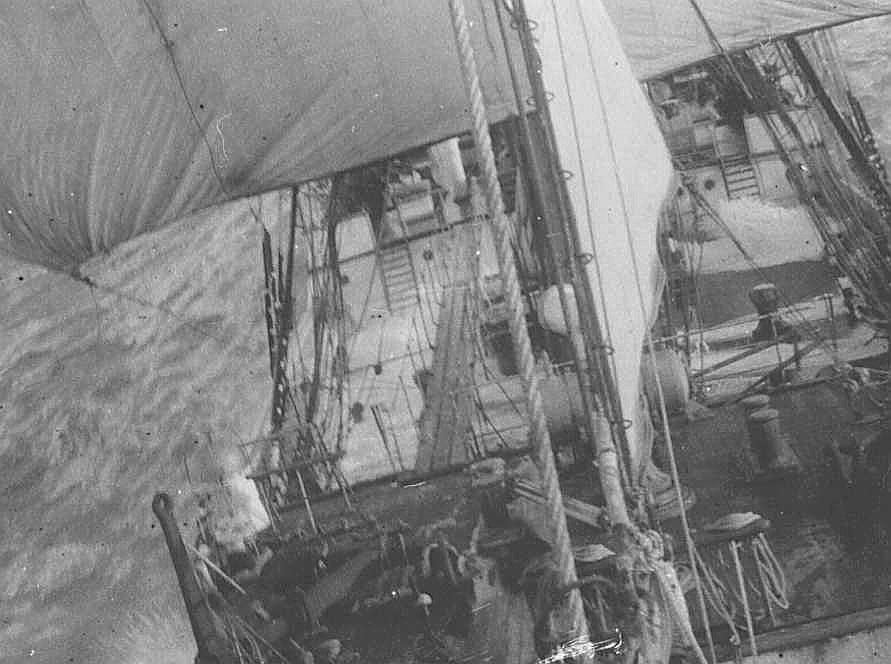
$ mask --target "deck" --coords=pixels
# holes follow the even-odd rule
[[[675,422],[673,428],[682,481],[697,491],[698,501],[689,514],[692,528],[699,528],[730,512],[755,512],[771,520],[772,526],[767,537],[781,562],[787,579],[790,608],[776,613],[777,626],[787,626],[891,605],[891,552],[889,536],[882,525],[870,515],[875,507],[844,484],[832,455],[827,452],[829,444],[865,439],[875,428],[866,422],[870,413],[855,412],[844,389],[835,382],[827,382],[775,393],[771,398],[802,465],[802,473],[783,479],[747,481],[744,451],[748,444],[743,410],[739,405],[726,405],[712,410],[713,416],[693,422]],[[678,523],[669,521],[665,528],[679,536]],[[857,407],[866,410],[863,399],[857,400]]]
[[[515,452],[525,447],[528,428],[525,423],[522,386],[517,377],[498,377],[487,365],[488,359],[482,357],[478,332],[474,327],[475,318],[472,285],[458,282],[444,292],[437,330],[432,364],[425,391],[425,404],[419,422],[419,436],[414,475],[424,477],[459,469],[474,460],[494,453]]]
[[[821,641],[853,631],[869,633],[857,620],[891,625],[891,540],[883,525],[866,515],[876,511],[842,482],[834,457],[827,451],[831,443],[863,440],[874,432],[876,407],[863,397],[852,401],[840,382],[809,382],[774,392],[770,397],[803,467],[799,475],[781,480],[752,481],[744,460],[748,442],[743,408],[733,403],[715,406],[691,421],[679,419],[671,423],[682,482],[695,490],[699,499],[689,512],[691,527],[698,529],[731,512],[756,512],[772,522],[767,536],[787,578],[789,609],[776,610],[773,626],[759,615],[758,631],[765,650],[785,649],[791,657],[794,640],[806,640],[809,634],[826,632]],[[478,400],[484,404],[491,421],[503,431],[522,420],[522,388],[516,376],[496,382],[485,378],[474,337],[468,329],[470,290],[455,288],[444,298],[421,432],[416,473],[427,475],[417,485],[379,484],[356,489],[354,502],[384,525],[402,521],[413,531],[435,523],[461,551],[471,545],[477,510],[470,493],[467,473],[455,472],[474,458],[480,433]],[[397,615],[381,616],[374,633],[389,633],[388,643],[366,639],[368,632],[364,627],[347,636],[373,662],[411,662],[417,647]],[[548,412],[552,426],[573,428],[575,405],[568,377],[552,376],[541,384],[554,393],[544,401],[552,410],[559,401],[566,412]],[[571,477],[563,484],[567,495],[599,505],[594,477]],[[500,592],[495,613],[485,618],[487,632],[508,633],[502,623],[515,612],[506,608],[515,598]],[[757,356],[742,375],[716,377],[722,391],[746,385],[764,370]],[[844,356],[874,348],[862,330],[850,330],[837,341]],[[345,513],[342,502],[329,498],[315,506],[317,520],[334,523]],[[715,614],[709,616],[720,655],[730,660],[729,633]],[[807,358],[799,378],[810,378],[830,360],[817,352]],[[577,520],[569,522],[576,544],[597,540],[596,532]],[[284,530],[308,527],[299,508],[290,514]],[[663,528],[682,542],[678,520],[663,522]],[[702,628],[693,593],[687,595],[695,627]],[[518,447],[526,442],[524,432],[518,430],[506,447]],[[483,447],[489,454],[505,441]],[[509,659],[489,651],[498,661]]]
[[[768,538],[783,567],[788,583],[789,610],[777,610],[774,628],[762,622],[758,630],[765,650],[784,649],[790,657],[798,655],[785,640],[790,627],[808,625],[791,637],[800,640],[816,629],[837,637],[849,631],[850,615],[891,623],[891,548],[884,530],[864,517],[863,507],[844,486],[827,447],[833,441],[862,440],[875,429],[866,412],[855,412],[845,391],[834,381],[777,391],[770,397],[804,469],[797,477],[779,481],[747,481],[742,451],[748,445],[742,407],[731,404],[711,409],[711,416],[687,422],[672,423],[682,482],[696,490],[699,499],[688,515],[695,530],[730,512],[756,512],[772,521]],[[375,515],[382,524],[402,520],[412,529],[436,523],[461,551],[470,545],[477,513],[466,472],[436,475],[418,486],[374,485],[356,490],[355,500],[362,510]],[[394,615],[382,616],[375,629],[393,635],[386,643],[365,640],[361,633],[368,634],[365,626],[347,638],[361,649],[370,662],[410,662],[417,646]],[[591,477],[576,477],[564,484],[569,495],[596,502]],[[330,497],[316,505],[316,518],[331,523],[344,512],[341,501]],[[715,616],[711,618],[717,647],[726,660],[733,660],[728,635]],[[576,521],[570,524],[577,544],[591,541],[592,530]],[[679,523],[674,519],[661,525],[680,540]],[[493,630],[510,612],[487,617]],[[696,626],[701,626],[692,594],[687,595]],[[302,515],[296,511],[285,529],[295,528]],[[854,629],[874,640],[880,637],[862,626]],[[860,410],[869,401],[855,401]]]
[[[439,532],[460,551],[474,550],[480,533],[478,499],[472,495],[470,475],[463,471],[436,475],[414,485],[376,483],[357,488],[353,495],[354,503],[364,515],[372,516],[384,528],[399,527],[409,540],[425,541]],[[442,636],[443,642],[451,655],[465,661],[490,661],[494,664],[534,661],[530,612],[522,596],[503,587],[494,574],[486,572],[492,565],[492,561],[477,557],[472,563],[486,582],[476,581],[473,627],[464,638]],[[417,606],[392,604],[352,616],[342,616],[337,625],[338,633],[346,645],[359,651],[363,661],[385,664],[419,664],[432,661],[444,661],[442,652],[429,652],[429,644],[425,644]],[[348,511],[340,498],[334,495],[313,502],[314,517],[321,526],[335,528],[343,517],[355,519],[356,513]],[[305,510],[294,510],[288,514],[282,525],[283,531],[308,530],[309,525]],[[388,593],[392,579],[366,579],[353,591],[365,594]],[[359,540],[355,535],[346,538],[349,550],[373,548],[380,545],[376,536]]]
[[[432,370],[427,382],[425,404],[419,423],[420,437],[415,469],[419,473],[428,473],[440,468],[459,465],[472,457],[472,417],[475,407],[472,389],[475,351],[474,330],[468,323],[473,318],[469,309],[471,304],[470,285],[456,284],[445,292],[437,329]]]

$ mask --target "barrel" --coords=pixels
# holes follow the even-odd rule
[[[658,394],[655,375],[653,368],[654,363],[662,388],[667,412],[671,415],[685,412],[689,400],[690,388],[689,378],[684,362],[679,353],[671,349],[661,349],[654,352],[652,359],[648,354],[644,354],[642,364],[642,374],[644,390],[648,400],[652,404],[658,404]]]

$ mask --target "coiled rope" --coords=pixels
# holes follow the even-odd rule
[[[764,533],[760,533],[758,537],[752,542],[752,548],[760,578],[762,579],[763,587],[768,602],[784,610],[789,608],[790,604],[787,594],[788,587],[784,571],[775,554],[769,545]]]
[[[730,642],[736,649],[742,644],[741,629],[747,633],[753,655],[757,656],[757,646],[754,640],[754,623],[749,599],[762,602],[773,619],[773,607],[788,609],[790,605],[785,574],[764,533],[760,533],[750,542],[753,561],[760,583],[760,588],[751,579],[747,579],[738,553],[743,544],[734,540],[730,542],[733,572],[737,587],[724,578],[720,570],[729,573],[723,555],[718,554],[717,567],[706,560],[699,552],[695,552],[696,567],[702,582],[704,594],[709,606],[727,626],[731,634]]]

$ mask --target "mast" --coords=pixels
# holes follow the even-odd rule
[[[157,493],[153,500],[152,508],[162,528],[177,577],[198,650],[194,664],[235,664],[236,660],[231,651],[226,640],[218,631],[213,613],[204,594],[200,589],[191,559],[187,551],[173,511],[173,502],[167,493]]]
[[[553,452],[537,378],[512,248],[509,223],[506,217],[488,129],[488,122],[463,0],[448,0],[455,40],[459,54],[461,70],[472,113],[474,141],[482,171],[483,186],[495,242],[498,261],[510,317],[509,322],[510,332],[523,381],[530,427],[530,436],[547,504],[548,518],[552,534],[553,552],[561,585],[572,589],[568,595],[569,618],[572,624],[567,626],[572,637],[588,637],[588,627],[581,595],[577,585],[575,562]]]
[[[496,11],[518,112],[518,121],[536,217],[536,229],[544,239],[542,248],[546,253],[547,262],[553,266],[558,295],[563,315],[568,327],[571,319],[571,305],[562,286],[565,282],[572,284],[575,292],[579,292],[577,272],[568,258],[569,252],[565,246],[557,247],[557,236],[565,239],[567,235],[550,230],[556,220],[564,220],[561,196],[554,185],[555,179],[545,177],[543,162],[552,170],[547,151],[544,146],[542,118],[536,123],[534,132],[524,107],[519,78],[510,50],[504,19],[504,8],[496,1]],[[584,426],[588,447],[592,446],[598,431],[594,417],[598,411],[594,387],[591,382],[592,371],[587,351],[580,335],[571,332],[570,339],[584,414]],[[536,106],[541,103],[542,89],[540,84],[533,84],[533,93]],[[525,43],[524,34],[520,39]]]
[[[856,173],[863,179],[876,200],[883,220],[886,232],[891,226],[891,197],[886,184],[872,165],[860,141],[844,119],[826,90],[796,37],[789,37],[785,42],[793,58],[851,156],[857,166]]]
[[[555,258],[557,263],[564,262],[568,270],[580,322],[580,334],[571,328],[571,320],[566,321],[579,363],[577,370],[580,375],[586,424],[596,450],[600,480],[608,513],[612,524],[629,525],[630,521],[622,484],[622,470],[624,466],[626,486],[633,487],[633,474],[621,407],[609,366],[606,346],[590,282],[581,276],[590,257],[581,254],[578,225],[575,221],[555,147],[556,143],[537,52],[529,32],[529,21],[523,0],[515,0],[514,9],[527,72],[540,122],[540,132],[530,132],[530,154],[542,154],[542,159],[536,163],[542,171],[534,176],[541,181],[546,224],[558,226],[547,235],[561,237],[563,245]],[[597,381],[592,385],[589,375]]]
[[[275,318],[277,322],[273,358],[273,399],[272,422],[273,431],[277,432],[283,425],[286,402],[289,392],[286,368],[287,368],[288,348],[293,316],[293,276],[294,268],[298,197],[298,190],[296,186],[291,187],[288,245],[286,252],[286,262],[283,283],[279,284],[277,298],[273,304],[276,314]],[[268,233],[264,238],[264,262],[267,254]]]
[[[889,184],[888,174],[882,157],[879,153],[874,136],[867,120],[860,102],[850,89],[847,90],[847,98],[852,111],[852,119],[862,143],[868,161],[878,173],[885,184]]]

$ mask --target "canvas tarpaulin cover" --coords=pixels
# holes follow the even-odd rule
[[[691,0],[603,0],[620,36],[623,46],[637,77],[642,80],[654,78],[716,55],[716,50]],[[695,0],[724,50],[732,51],[748,48],[769,40],[891,12],[891,0]]]
[[[68,270],[89,257],[211,204],[344,170],[469,129],[469,116],[446,2],[356,0],[58,0],[52,3],[18,0],[0,5],[0,99],[2,154],[0,158],[1,249],[52,268]],[[512,96],[491,2],[468,2],[484,90],[493,121],[512,111]]]

